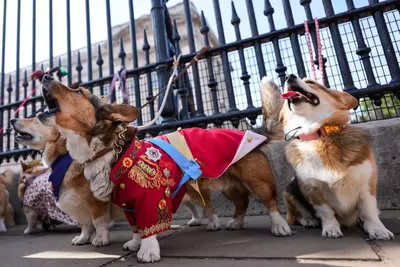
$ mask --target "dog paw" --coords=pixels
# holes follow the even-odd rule
[[[90,240],[89,240],[90,238],[83,236],[77,236],[72,239],[72,245],[83,245],[88,244]]]
[[[0,233],[4,233],[7,232],[7,229],[4,222],[4,219],[0,218]]]
[[[137,256],[138,262],[144,263],[148,263],[160,261],[161,258],[160,253],[160,249],[158,241],[156,237],[156,235],[154,235],[147,238],[143,239],[142,238],[140,250],[138,251]]]
[[[133,251],[135,252],[139,250],[141,244],[140,240],[137,240],[133,239],[128,241],[123,245],[123,250],[128,251]]]
[[[206,229],[209,231],[217,231],[221,229],[222,228],[220,223],[215,221],[213,222],[211,222],[208,224]]]
[[[227,223],[225,227],[228,230],[238,230],[243,228],[244,221],[243,217],[239,217],[237,218],[233,218],[227,222]]]
[[[318,227],[318,221],[313,218],[309,217],[311,218],[301,218],[300,220],[300,224],[304,227],[309,228],[313,228]]]
[[[139,262],[144,263],[149,263],[156,262],[160,261],[161,258],[159,253],[157,253],[147,250],[140,249],[137,254],[137,258]]]
[[[214,215],[209,216],[209,224],[208,224],[206,229],[209,231],[217,231],[221,229],[221,224],[219,223],[219,219],[217,215],[216,214],[212,214]]]
[[[37,229],[33,228],[28,228],[30,227],[26,228],[24,231],[24,234],[30,234],[38,232],[37,231]]]
[[[272,225],[271,230],[272,234],[275,236],[280,237],[291,236],[291,230],[288,224],[286,223],[284,224],[278,224]]]
[[[338,238],[343,237],[343,234],[340,228],[340,226],[333,225],[331,226],[327,226],[323,227],[322,235],[323,237],[334,238]]]
[[[202,223],[202,218],[193,218],[187,222],[187,225],[191,227],[196,226],[200,226]]]
[[[92,246],[96,247],[100,247],[109,245],[109,242],[108,238],[105,238],[101,236],[97,236],[93,239],[92,243]]]
[[[290,236],[291,234],[291,230],[289,226],[286,221],[279,212],[270,212],[270,216],[272,224],[271,231],[271,233],[275,236],[279,237]]]
[[[368,221],[364,222],[364,228],[365,230],[368,234],[370,239],[373,240],[389,240],[394,239],[394,234],[390,231],[381,223],[371,222],[366,222]]]

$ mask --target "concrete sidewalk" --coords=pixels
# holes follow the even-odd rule
[[[12,228],[5,234],[0,235],[0,267],[89,266],[109,266],[113,267],[132,266],[217,266],[221,267],[230,266],[236,267],[271,266],[283,267],[302,266],[312,266],[316,267],[329,266],[400,266],[400,211],[382,212],[382,219],[385,225],[397,235],[395,241],[379,242],[373,242],[366,239],[362,231],[356,228],[352,229],[344,229],[345,238],[337,239],[331,239],[321,238],[321,229],[305,229],[301,227],[292,227],[293,237],[280,238],[274,237],[270,234],[270,224],[268,216],[246,216],[245,230],[209,232],[205,231],[205,225],[191,228],[185,226],[186,220],[177,220],[173,223],[181,226],[160,235],[160,241],[162,256],[161,262],[147,265],[137,263],[135,253],[126,252],[122,250],[122,244],[132,237],[128,224],[117,224],[111,231],[111,245],[103,248],[95,248],[89,245],[83,246],[71,246],[71,239],[79,233],[78,229],[65,226],[60,227],[47,233],[42,232],[24,237],[22,226]],[[221,218],[223,224],[230,218]]]

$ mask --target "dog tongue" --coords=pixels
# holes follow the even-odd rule
[[[295,98],[300,96],[297,92],[293,91],[289,91],[286,93],[284,93],[280,96],[284,99],[290,99]]]

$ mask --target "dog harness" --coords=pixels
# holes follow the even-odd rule
[[[69,154],[70,153],[67,153],[62,156],[58,157],[53,163],[51,166],[52,172],[49,178],[49,182],[52,186],[54,194],[57,202],[59,198],[59,194],[62,183],[66,173],[73,160]]]
[[[153,139],[139,141],[136,137],[112,169],[110,177],[115,186],[112,202],[124,209],[125,215],[134,232],[139,234],[142,239],[171,228],[172,214],[176,212],[186,191],[184,184],[194,182],[198,177],[215,179],[221,176],[229,166],[235,163],[267,139],[266,137],[249,131],[241,131],[225,129],[214,129],[206,130],[199,128],[190,128],[181,130],[164,136],[160,136]]]

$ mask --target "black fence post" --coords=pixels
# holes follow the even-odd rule
[[[298,36],[295,32],[291,32],[293,33],[290,33],[290,40],[293,52],[294,59],[295,61],[298,74],[301,78],[306,77],[306,72],[299,43]],[[294,22],[293,14],[291,6],[289,0],[282,0],[282,3],[286,20],[286,23],[288,27],[292,27],[295,25]]]
[[[167,41],[167,35],[165,22],[164,9],[166,7],[164,4],[165,0],[152,0],[152,7],[151,11],[152,25],[155,47],[156,55],[156,59],[158,64],[157,68],[157,72],[159,89],[161,91],[167,86],[170,72],[170,66],[165,62],[169,57],[169,49]],[[166,123],[177,120],[175,117],[177,112],[174,101],[173,93],[171,89],[167,97],[166,104],[161,114],[163,119],[162,123]],[[159,106],[161,106],[164,97],[166,92],[162,91],[159,96]]]
[[[139,68],[138,67],[138,55],[137,51],[136,30],[134,12],[134,7],[133,0],[128,0],[129,4],[130,26],[131,47],[132,53],[133,69]],[[135,105],[138,107],[142,106],[141,101],[140,80],[139,74],[135,74],[133,78],[134,82],[135,101]],[[143,124],[143,114],[141,113],[140,112],[139,116],[136,121],[139,126]]]
[[[6,36],[6,26],[7,18],[6,20],[7,10],[7,0],[4,0],[3,9],[3,20],[2,39],[2,43],[3,41],[2,48],[2,56],[1,69],[0,76],[1,74],[0,93],[0,106],[4,105],[5,89],[4,87],[5,81],[4,82],[5,76],[5,56]],[[4,113],[2,109],[0,112],[0,128],[4,128],[4,116],[3,118]],[[3,133],[0,133],[0,152],[4,151],[3,150]]]
[[[378,31],[377,31],[381,42],[382,48],[384,52],[387,62],[390,74],[392,79],[391,80],[392,83],[399,82],[400,80],[400,68],[397,59],[392,41],[384,18],[383,11],[378,10],[373,13],[373,17]],[[377,0],[368,0],[370,5],[377,4],[380,2]]]
[[[285,81],[285,74],[287,69],[283,62],[278,38],[273,38],[272,43],[273,43],[274,51],[276,59],[276,67],[275,71],[277,72],[281,82],[282,87],[283,86]],[[274,21],[273,17],[274,9],[271,5],[269,0],[265,0],[265,4],[264,15],[268,17],[269,26],[270,28],[270,32],[274,32],[276,30]]]
[[[340,34],[337,22],[330,22],[329,25],[330,33],[331,31],[332,40],[336,54],[336,58],[337,58],[341,74],[343,80],[344,90],[352,90],[356,89],[353,80],[349,65],[344,48],[342,38]],[[331,0],[323,0],[323,4],[325,12],[327,17],[335,15],[333,7]]]

